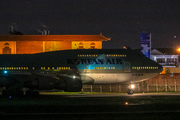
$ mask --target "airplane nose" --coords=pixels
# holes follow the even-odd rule
[[[158,64],[158,71],[156,72],[161,73],[163,71],[163,67],[162,66]]]

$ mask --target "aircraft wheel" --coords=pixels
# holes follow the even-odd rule
[[[27,90],[26,92],[26,96],[32,96],[32,92],[33,93],[31,90]]]
[[[33,91],[33,96],[39,96],[39,92],[37,91]]]
[[[26,93],[27,96],[39,96],[39,92],[37,91],[35,91],[27,90]]]
[[[135,92],[131,89],[128,89],[127,93],[130,95],[131,95]]]
[[[15,92],[15,96],[23,96],[24,94],[22,90],[16,90]]]

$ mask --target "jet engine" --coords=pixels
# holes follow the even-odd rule
[[[82,82],[79,76],[75,76],[67,75],[62,76],[58,75],[60,76],[45,74],[34,74],[31,81],[25,82],[24,85],[26,87],[30,88],[30,89],[45,90],[57,89],[66,91],[67,92],[77,92],[81,91],[82,87]]]

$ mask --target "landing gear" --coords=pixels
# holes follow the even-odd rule
[[[133,90],[135,86],[136,85],[130,84],[127,89],[127,94],[132,95],[134,92],[134,90]]]
[[[131,89],[128,89],[127,92],[130,96],[131,95],[135,92]]]
[[[28,90],[26,92],[26,96],[39,96],[39,92],[38,91],[34,91]]]
[[[8,90],[3,90],[2,92],[2,96],[9,97],[16,96],[20,97],[24,95],[23,91],[21,90],[16,90],[12,91]]]

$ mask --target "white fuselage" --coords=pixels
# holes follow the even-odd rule
[[[134,74],[134,75],[133,77],[132,73],[90,73],[86,74],[81,74],[84,75],[91,77],[94,81],[93,85],[94,84],[114,84],[119,83],[132,82],[145,80],[153,77],[157,75],[157,73],[148,73],[138,74]]]

